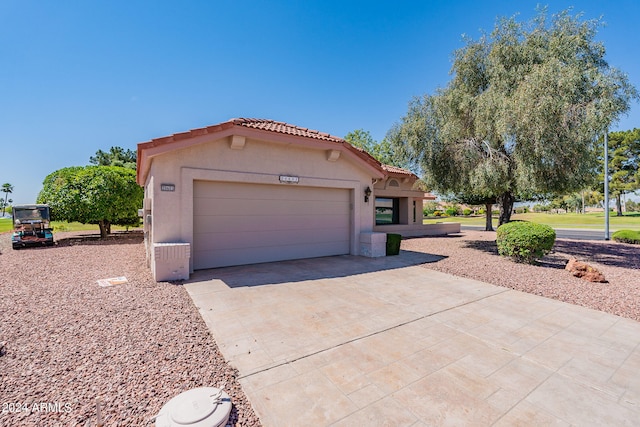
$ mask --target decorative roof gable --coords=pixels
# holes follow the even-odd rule
[[[412,172],[398,167],[382,164],[368,153],[360,148],[353,146],[342,138],[312,129],[305,128],[282,122],[267,119],[247,118],[235,118],[228,121],[209,126],[150,140],[150,141],[138,144],[137,168],[138,176],[138,183],[143,184],[150,165],[149,161],[152,156],[164,152],[170,151],[174,148],[180,148],[181,142],[202,136],[222,133],[237,127],[314,140],[321,142],[327,142],[341,145],[353,153],[367,164],[385,176],[396,175],[418,178]]]

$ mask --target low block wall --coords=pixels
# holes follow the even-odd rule
[[[399,224],[379,226],[374,226],[374,232],[387,233],[395,233],[400,234],[404,237],[430,236],[443,235],[458,233],[461,231],[461,223],[437,223],[435,224],[412,224],[408,225],[404,224]]]
[[[364,232],[360,234],[360,255],[367,257],[379,257],[386,256],[386,233]]]

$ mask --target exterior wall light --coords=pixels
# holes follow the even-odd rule
[[[366,204],[369,200],[370,195],[371,197],[372,192],[371,188],[368,186],[364,191],[364,200]]]

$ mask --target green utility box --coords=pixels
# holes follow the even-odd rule
[[[386,256],[395,255],[399,255],[402,236],[398,234],[387,233],[386,250]]]

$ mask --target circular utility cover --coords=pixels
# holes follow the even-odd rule
[[[156,427],[178,427],[182,426],[197,427],[216,427],[223,426],[227,423],[232,407],[231,401],[229,395],[225,392],[217,388],[209,387],[201,387],[186,391],[176,396],[164,405],[156,419]],[[220,398],[217,404],[215,398],[220,393]]]

